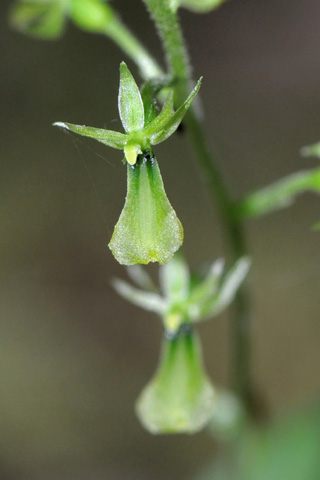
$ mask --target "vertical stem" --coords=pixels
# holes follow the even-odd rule
[[[212,199],[218,205],[220,217],[223,224],[226,237],[233,261],[246,254],[246,247],[242,222],[235,215],[234,203],[218,166],[216,159],[209,150],[200,121],[193,109],[186,117],[185,121],[190,139],[197,156],[197,160],[201,168]],[[191,79],[191,75],[188,56],[177,16],[175,12],[171,9],[169,0],[144,0],[158,28],[163,41],[170,70],[177,77],[178,83],[176,89],[178,98],[181,102],[187,96]],[[233,326],[233,381],[234,387],[247,409],[250,409],[251,386],[250,369],[250,336],[249,303],[247,288],[245,284],[239,290],[235,300]]]
[[[191,82],[191,71],[185,44],[177,16],[173,12],[170,6],[170,0],[143,0],[150,12],[155,22],[162,40],[167,58],[169,72],[174,75],[177,82],[175,89],[178,96],[178,101],[182,102],[189,93],[189,85]]]

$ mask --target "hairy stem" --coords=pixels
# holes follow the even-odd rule
[[[188,60],[188,56],[177,16],[172,11],[169,0],[164,0],[160,2],[157,0],[143,0],[151,14],[155,22],[162,40],[167,58],[169,73],[173,74],[177,83],[175,89],[178,96],[177,100],[181,103],[188,94],[191,81],[191,74],[190,65]]]
[[[246,254],[246,248],[242,222],[235,215],[234,203],[218,166],[216,159],[208,147],[201,123],[194,108],[186,117],[185,121],[190,139],[196,154],[198,163],[202,171],[212,199],[218,206],[221,219],[232,256],[234,260]],[[144,0],[157,26],[163,41],[170,71],[178,80],[176,91],[180,101],[187,96],[191,79],[189,59],[176,13],[171,9],[169,0],[157,1],[159,0]],[[250,330],[247,288],[244,284],[236,296],[234,308],[233,335],[234,341],[233,352],[233,381],[235,389],[249,411],[251,394],[250,375]]]
[[[234,204],[215,157],[210,150],[199,119],[195,109],[190,110],[185,119],[189,137],[195,151],[198,163],[203,173],[212,200],[218,207],[226,238],[233,260],[247,254],[242,222],[236,217]],[[177,102],[181,103],[187,96],[192,83],[191,72],[188,55],[178,19],[176,13],[171,9],[169,0],[143,0],[155,21],[162,39],[167,58],[169,72],[175,77],[176,81],[175,91],[177,96]],[[250,408],[251,389],[250,380],[250,330],[249,311],[247,286],[243,285],[236,296],[234,309],[233,332],[234,343],[233,350],[233,383],[235,389],[245,405]],[[119,17],[115,17],[104,33],[111,38],[139,67],[142,78],[146,80],[165,74],[161,68],[140,42],[121,21]]]

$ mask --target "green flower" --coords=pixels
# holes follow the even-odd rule
[[[171,88],[161,111],[157,109],[155,98],[162,88],[169,83],[166,79],[147,82],[140,91],[125,63],[120,64],[120,84],[118,101],[119,113],[125,133],[66,123],[58,122],[53,124],[84,136],[92,138],[111,147],[123,150],[128,167],[127,195],[125,205],[115,229],[109,246],[114,256],[121,264],[130,265],[141,263],[158,262],[162,264],[168,261],[183,243],[183,228],[175,212],[166,196],[158,164],[152,152],[152,146],[163,142],[175,132],[191,104],[200,87],[201,79],[182,105],[175,111],[173,107],[173,92]]]
[[[228,270],[224,271],[223,261],[219,259],[212,264],[206,272],[194,274],[190,272],[187,264],[180,252],[159,269],[160,277],[160,288],[156,286],[144,267],[137,265],[126,269],[135,286],[119,279],[114,280],[114,287],[120,295],[130,302],[148,311],[155,312],[162,320],[165,331],[159,365],[156,373],[142,392],[136,404],[136,412],[143,426],[152,433],[193,433],[200,430],[211,421],[212,427],[219,434],[231,437],[240,427],[241,419],[240,410],[234,402],[221,392],[213,388],[203,368],[201,346],[193,325],[217,315],[229,306],[248,272],[250,265],[249,259],[245,257],[241,258]]]
[[[141,422],[147,430],[154,434],[167,433],[194,433],[202,429],[208,422],[214,410],[216,398],[215,392],[203,368],[201,347],[198,337],[189,326],[184,326],[174,338],[164,338],[159,366],[155,375],[142,392],[136,403],[136,412]]]

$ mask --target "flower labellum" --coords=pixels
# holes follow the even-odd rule
[[[109,246],[114,256],[120,264],[129,265],[138,264],[147,264],[151,262],[158,262],[162,264],[168,261],[183,243],[183,228],[177,216],[166,195],[156,157],[151,157],[148,151],[137,156],[137,162],[133,165],[127,164],[128,179],[127,184],[127,194],[126,201],[118,222],[115,227]]]
[[[214,410],[216,399],[216,394],[203,368],[201,346],[198,338],[190,326],[185,324],[174,338],[164,338],[160,363],[156,374],[142,392],[136,403],[136,411],[139,418],[144,427],[153,434],[178,433],[194,433],[201,430],[209,421]]]

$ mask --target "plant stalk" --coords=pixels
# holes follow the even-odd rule
[[[115,15],[112,21],[107,26],[104,33],[113,40],[126,54],[130,58],[135,62],[139,69],[142,77],[146,80],[164,75],[163,71],[156,61],[148,51],[123,23],[119,17]]]
[[[236,260],[247,253],[243,224],[236,216],[234,203],[223,177],[215,157],[209,149],[201,124],[195,109],[193,108],[185,118],[188,134],[197,157],[198,163],[203,173],[212,200],[217,204],[232,258]],[[170,7],[169,0],[160,1],[156,0],[144,0],[157,26],[162,39],[167,57],[169,70],[177,80],[176,90],[179,103],[187,96],[191,83],[191,73],[188,55],[177,15]],[[247,285],[243,284],[235,299],[233,325],[233,386],[249,413],[251,406],[250,340],[249,299]]]

